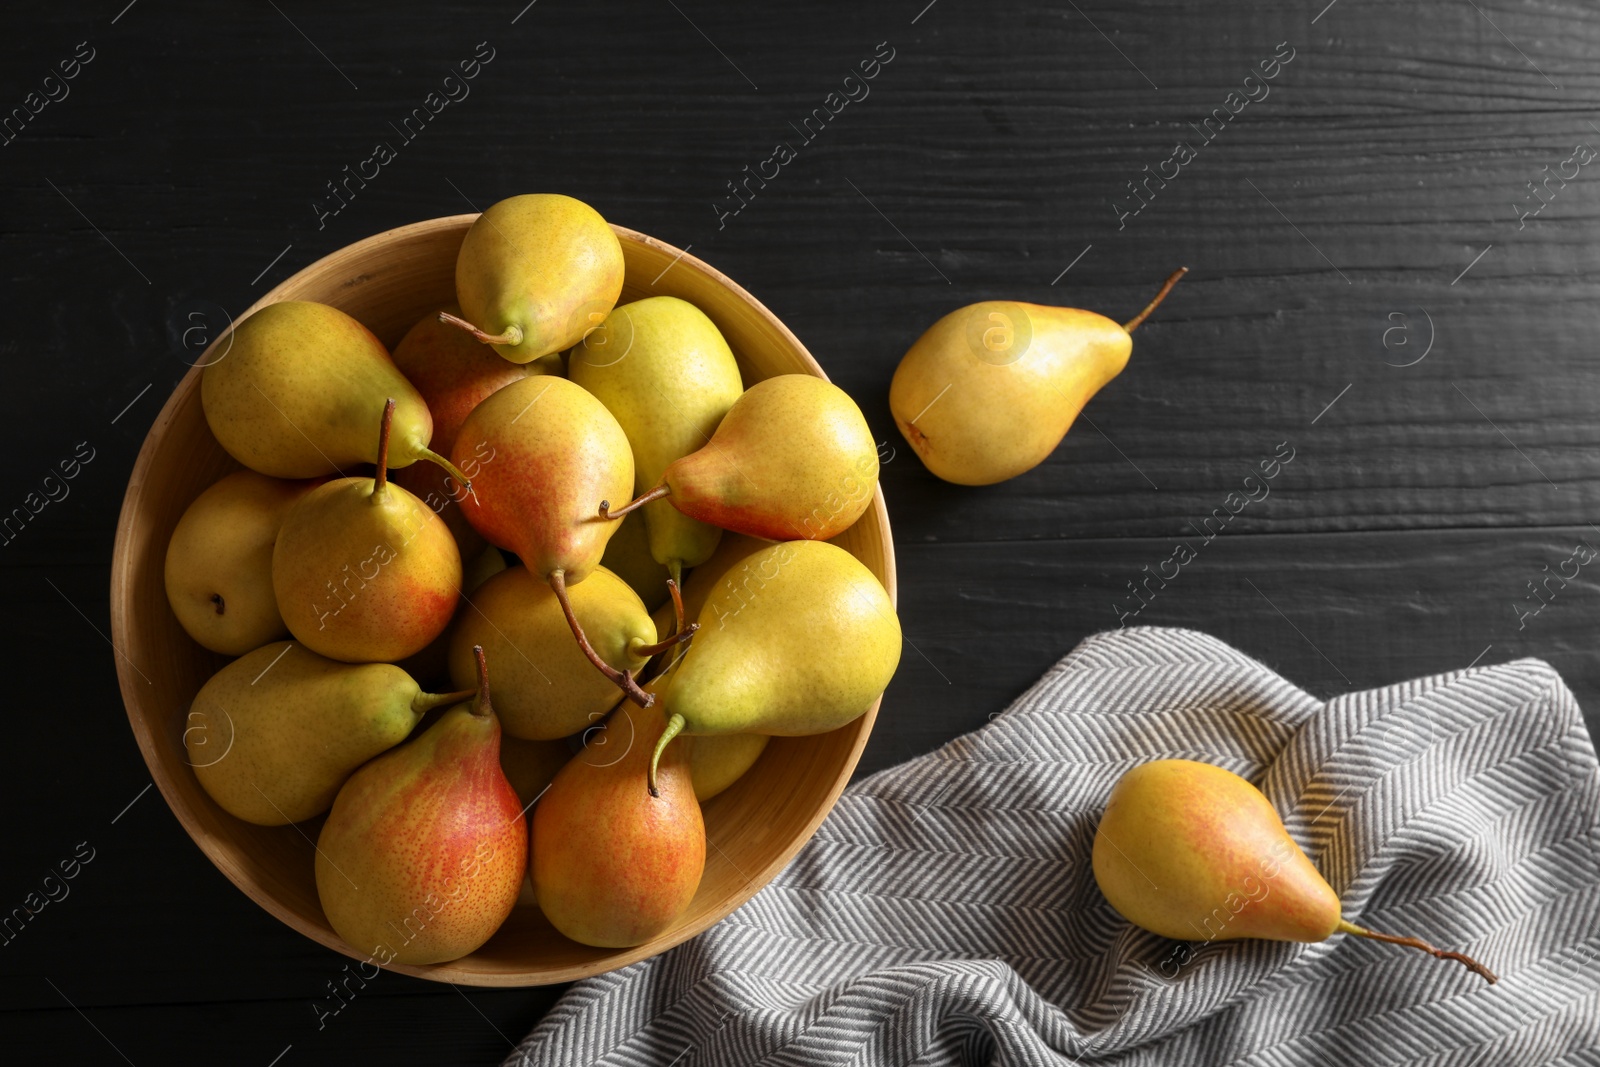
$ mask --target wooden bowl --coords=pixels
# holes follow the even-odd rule
[[[156,784],[180,822],[219,869],[260,905],[298,931],[353,958],[367,960],[369,953],[343,942],[324,917],[313,882],[313,846],[321,820],[287,827],[260,827],[240,821],[220,809],[198,785],[181,740],[190,701],[224,659],[199,647],[181,629],[164,596],[163,570],[166,545],[182,512],[206,487],[237,466],[210,434],[202,410],[198,366],[182,379],[150,429],[130,478],[115,541],[111,583],[111,618],[120,684],[133,730]],[[558,934],[535,908],[518,907],[500,931],[479,951],[448,964],[392,968],[422,978],[484,986],[522,986],[566,982],[611,970],[661,952],[707,929],[746,901],[788,863],[819,826],[852,774],[878,711],[876,703],[863,717],[829,734],[772,740],[756,769],[704,807],[709,848],[703,880],[689,909],[669,931],[642,946],[616,951],[579,945]],[[420,317],[453,301],[455,256],[474,215],[459,215],[400,227],[338,250],[280,283],[249,310],[291,299],[328,302],[361,320],[392,348]],[[698,259],[645,235],[616,226],[627,264],[622,301],[662,294],[688,299],[714,320],[734,350],[747,385],[773,375],[798,372],[827,377],[802,344],[756,298]],[[886,510],[880,489],[865,516],[835,540],[876,573],[893,599],[896,593],[894,558]]]

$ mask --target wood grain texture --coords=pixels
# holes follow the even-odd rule
[[[1519,630],[1516,604],[1600,522],[1593,243],[1600,234],[1600,172],[1588,165],[1520,230],[1516,204],[1581,141],[1600,148],[1600,25],[1578,0],[1383,5],[1363,0],[1269,8],[1243,3],[826,5],[747,9],[635,3],[503,5],[390,5],[380,16],[295,2],[221,13],[213,4],[140,2],[126,12],[25,7],[6,14],[0,108],[11,108],[86,37],[97,57],[0,152],[0,258],[12,328],[0,332],[7,396],[22,399],[5,423],[8,509],[86,439],[97,458],[1,552],[12,713],[0,798],[15,815],[0,891],[13,907],[82,839],[100,852],[0,955],[0,1031],[64,1063],[116,1057],[43,978],[49,978],[138,1063],[237,1049],[245,1062],[350,1062],[493,1062],[501,1038],[454,993],[386,974],[320,1033],[310,1005],[346,961],[268,917],[218,874],[151,793],[111,822],[148,782],[116,689],[105,592],[116,513],[140,440],[204,338],[298,268],[362,236],[541,188],[581,195],[617,223],[662,237],[737,279],[792,329],[898,453],[882,474],[897,541],[907,651],[857,773],[890,765],[985,721],[1083,635],[1118,623],[1113,602],[1285,440],[1297,457],[1136,619],[1215,632],[1320,695],[1526,654],[1552,661],[1599,726],[1598,592],[1585,573]],[[957,490],[934,481],[896,437],[884,396],[896,359],[923,328],[957,304],[994,295],[1129,314],[1176,264],[1192,273],[1138,335],[1130,368],[1092,403],[1055,456],[1032,474],[989,490]],[[1297,55],[1122,231],[1112,203],[1285,40]],[[462,101],[448,105],[409,143],[391,130],[482,40],[497,50]],[[883,40],[896,57],[808,144],[792,130]],[[319,229],[312,201],[385,138],[398,156]],[[715,204],[784,139],[798,156],[720,228]],[[467,992],[511,1039],[534,1021],[550,992]]]

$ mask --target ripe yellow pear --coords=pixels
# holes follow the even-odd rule
[[[765,379],[746,390],[730,408],[707,445],[667,465],[658,485],[619,509],[611,510],[609,499],[601,504],[600,517],[616,517],[664,497],[684,515],[733,531],[774,540],[808,539],[827,540],[851,526],[870,505],[880,469],[875,441],[858,405],[836,385],[807,374],[787,374]]]
[[[469,597],[451,637],[449,663],[451,676],[469,685],[474,669],[473,647],[482,645],[495,663],[499,681],[496,709],[507,734],[530,740],[547,740],[569,736],[588,728],[618,702],[617,686],[593,668],[584,651],[573,641],[561,603],[549,584],[518,565],[493,576]],[[635,675],[663,645],[658,645],[654,623],[636,593],[614,574],[602,567],[567,592],[571,609],[595,652],[611,669]]]
[[[407,490],[388,481],[385,460],[394,401],[389,401],[382,421],[375,476],[332,479],[305,494],[286,515],[273,554],[273,585],[280,612],[294,637],[319,654],[351,662],[393,661],[417,654],[444,631],[455,612],[461,589],[462,567],[457,544],[441,518]]]
[[[1440,958],[1455,959],[1493,983],[1496,976],[1468,956],[1438,949],[1417,939],[1375,933],[1344,920],[1338,896],[1288,834],[1273,805],[1247,780],[1222,768],[1194,761],[1167,759],[1142,764],[1126,772],[1113,788],[1093,842],[1092,865],[1097,883],[1111,905],[1127,920],[1161,936],[1190,941],[1232,940],[1240,937],[1316,943],[1340,932],[1416,948]]]
[[[319,900],[332,927],[356,952],[372,952],[377,963],[430,964],[456,959],[477,949],[495,933],[514,907],[527,864],[527,827],[521,804],[500,765],[500,729],[491,705],[486,667],[480,656],[478,693],[471,702],[454,705],[414,740],[365,764],[341,788],[316,843],[315,876]]]
[[[464,699],[470,691],[441,695],[425,694],[400,667],[379,663],[355,665],[327,659],[292,641],[267,644],[220,669],[199,691],[185,720],[183,737],[187,758],[204,790],[223,808],[244,821],[270,826],[302,821],[327,811],[345,780],[363,763],[405,740],[429,709]]]
[[[671,674],[662,702],[669,723],[656,748],[656,759],[677,734],[757,733],[789,736],[828,732],[862,715],[887,686],[899,661],[902,632],[889,596],[870,570],[844,550],[826,542],[801,540],[771,545],[750,557],[750,581],[714,590],[699,617],[700,631]]]
[[[900,362],[890,385],[890,408],[901,433],[933,474],[946,481],[963,485],[987,485],[1007,480],[1035,467],[1054,451],[1087,401],[1124,369],[1132,349],[1131,332],[1149,315],[1184,274],[1186,267],[1169,277],[1153,302],[1125,326],[1090,311],[1000,300],[972,304],[945,315],[912,345]]]
[[[620,294],[624,276],[623,254],[618,238],[598,212],[581,201],[559,194],[524,194],[493,203],[471,226],[458,252],[455,286],[462,315],[441,314],[441,319],[465,330],[515,364],[543,360],[549,369],[559,370],[559,355],[604,321]]]
[[[706,445],[744,388],[732,350],[711,320],[694,305],[673,296],[656,296],[619,306],[571,351],[567,376],[596,396],[616,418],[628,437],[635,458],[635,493],[642,493],[659,484],[669,465]],[[678,511],[669,502],[657,500],[643,506],[652,557],[682,584],[682,570],[703,563],[715,549],[722,530]]]
[[[170,605],[182,628],[206,649],[237,657],[288,633],[272,590],[271,563],[273,548],[286,511],[313,483],[305,481],[284,481],[243,469],[228,475],[204,491],[183,513],[170,539],[165,560],[165,586]]]
[[[261,473],[281,478],[306,478],[336,473],[346,467],[376,462],[380,414],[388,397],[396,403],[389,465],[401,469],[423,458],[442,465],[464,483],[467,479],[442,456],[428,449],[434,422],[422,397],[399,371],[382,343],[357,320],[330,305],[301,301],[286,301],[265,306],[237,324],[217,345],[202,373],[202,403],[208,424],[221,445],[239,462]]]

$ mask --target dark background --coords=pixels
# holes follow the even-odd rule
[[[1595,275],[1600,166],[1583,167],[1536,217],[1529,187],[1600,137],[1600,22],[1581,0],[1297,3],[899,3],[720,7],[701,0],[373,5],[108,2],[8,5],[0,23],[0,114],[10,112],[85,40],[95,57],[0,153],[4,512],[86,440],[95,459],[1,554],[6,677],[0,910],[9,911],[84,840],[94,861],[0,953],[0,1047],[54,1063],[494,1063],[541,1017],[558,991],[452,989],[385,974],[320,1031],[311,1005],[346,961],[272,920],[213,869],[152,791],[118,696],[107,616],[111,542],[127,476],[148,425],[208,334],[290,273],[359,237],[532,190],[572,193],[616,221],[691,250],[744,285],[790,326],[899,453],[882,471],[897,542],[907,648],[861,768],[885,768],[985,722],[1087,633],[1117,625],[1129,582],[1160,561],[1285,441],[1295,460],[1131,621],[1207,629],[1322,696],[1524,655],[1551,661],[1592,714],[1600,708],[1596,568],[1586,569],[1535,614],[1529,589],[1587,542],[1600,547]],[[1043,467],[1002,486],[971,491],[937,483],[898,438],[885,399],[895,361],[922,329],[952,307],[988,296],[1061,303],[1128,318],[1178,264],[1193,271],[1136,337],[1134,356]],[[392,127],[486,40],[495,57],[415,141],[402,146]],[[810,145],[790,130],[885,40],[895,58]],[[1284,43],[1295,56],[1209,145],[1192,128]],[[1199,155],[1120,231],[1114,203],[1183,138]],[[384,140],[399,156],[320,230],[313,202]],[[714,204],[783,139],[800,155],[720,229]]]

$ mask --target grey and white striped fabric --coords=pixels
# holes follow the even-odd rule
[[[573,986],[507,1064],[738,1067],[753,1065],[1109,1064],[1114,1065],[1454,1065],[1600,1064],[1600,789],[1595,752],[1572,695],[1551,667],[1535,659],[1472,669],[1320,702],[1218,640],[1188,631],[1136,627],[1088,638],[991,724],[928,755],[855,783],[798,858],[751,902],[704,935],[660,957]],[[1098,894],[1088,859],[1095,824],[1112,784],[1129,766],[1156,757],[1188,757],[1227,766],[1259,784],[1341,897],[1347,918],[1379,931],[1406,933],[1477,956],[1501,976],[1498,986],[1416,951],[1339,936],[1318,945],[1239,942],[1183,947],[1129,926]]]

